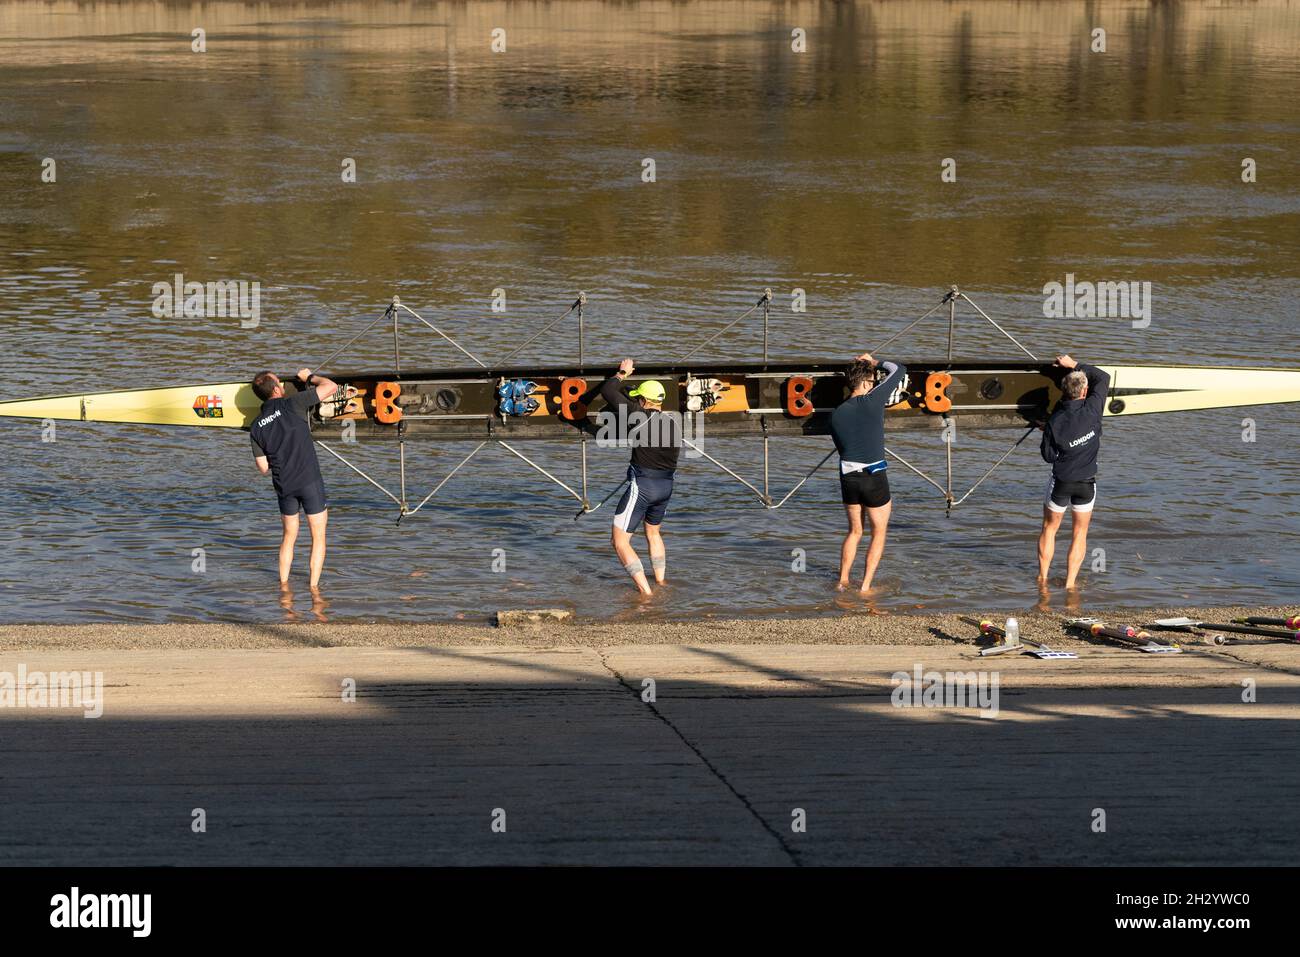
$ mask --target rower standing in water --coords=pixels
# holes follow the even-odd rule
[[[611,541],[619,559],[642,595],[650,595],[652,591],[643,565],[632,544],[632,536],[643,520],[656,585],[664,585],[666,578],[666,548],[661,533],[663,518],[673,490],[673,480],[681,448],[680,421],[661,410],[666,391],[662,383],[649,379],[625,395],[621,388],[621,382],[634,371],[634,361],[629,358],[621,361],[618,372],[601,384],[600,393],[612,414],[618,418],[618,435],[625,438],[632,450],[628,473],[628,487],[618,503],[611,530]]]
[[[1068,508],[1072,513],[1072,538],[1067,560],[1066,590],[1073,591],[1077,586],[1077,577],[1086,554],[1088,529],[1096,497],[1096,476],[1104,410],[1111,376],[1094,366],[1078,363],[1066,354],[1057,358],[1056,365],[1069,371],[1060,384],[1064,396],[1043,427],[1041,453],[1044,460],[1053,466],[1043,510],[1043,521],[1038,544],[1039,571],[1037,580],[1041,590],[1045,590],[1055,549],[1055,538]]]
[[[271,372],[261,372],[252,382],[253,391],[263,402],[260,413],[249,429],[256,467],[262,475],[270,474],[279,501],[283,534],[279,552],[279,579],[282,586],[287,586],[294,556],[294,548],[299,530],[299,511],[305,512],[312,539],[310,558],[310,587],[314,592],[318,587],[325,560],[328,510],[324,485],[308,422],[310,410],[337,391],[337,385],[326,377],[312,375],[307,368],[298,372],[299,391],[291,396],[286,395],[283,383]]]
[[[831,415],[831,432],[840,460],[842,498],[848,521],[848,531],[842,544],[838,590],[846,589],[850,583],[850,574],[864,530],[864,517],[872,530],[860,592],[868,593],[885,547],[887,528],[892,508],[884,446],[884,416],[889,397],[905,378],[906,368],[892,362],[878,362],[866,352],[852,362],[845,374],[850,395]],[[877,365],[886,372],[885,380],[873,385]]]

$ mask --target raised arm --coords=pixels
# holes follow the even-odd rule
[[[1096,410],[1098,414],[1103,414],[1110,384],[1110,375],[1097,367],[1083,363],[1078,363],[1078,369],[1084,372],[1088,381],[1088,394],[1085,399],[1085,405]]]
[[[622,407],[633,407],[632,400],[621,391],[622,382],[634,371],[634,361],[629,358],[621,361],[619,370],[612,376],[604,381],[600,388],[600,394],[611,408]]]
[[[315,401],[308,404],[313,405],[318,404],[336,393],[338,389],[337,384],[328,378],[320,375],[315,375],[308,369],[304,368],[298,371],[297,377],[302,385],[304,392],[311,393],[314,386]]]
[[[873,386],[869,396],[879,396],[877,401],[885,403],[906,373],[905,367],[900,364],[887,360],[877,360],[868,353],[862,353],[857,359],[866,361],[883,370],[886,374],[885,378]]]
[[[1085,399],[1085,407],[1096,411],[1098,415],[1103,413],[1111,379],[1109,374],[1098,368],[1085,363],[1078,362],[1068,355],[1061,355],[1056,358],[1056,365],[1070,371],[1078,370],[1085,374],[1088,384],[1088,393]]]

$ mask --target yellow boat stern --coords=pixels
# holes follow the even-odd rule
[[[1132,366],[1100,366],[1111,375],[1110,398],[1107,403],[1107,415],[1111,417],[1154,413],[1276,404],[1300,402],[1300,370],[1287,370],[1222,367]]]
[[[47,397],[14,401],[0,402],[0,417],[8,417],[217,428],[247,428],[262,406],[248,383],[226,383]]]

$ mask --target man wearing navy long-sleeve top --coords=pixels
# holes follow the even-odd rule
[[[884,446],[884,416],[890,397],[906,379],[905,367],[891,362],[877,362],[871,355],[864,353],[853,361],[846,373],[849,396],[831,415],[831,432],[840,460],[841,493],[848,521],[848,530],[842,545],[838,590],[849,587],[850,574],[866,524],[870,524],[871,536],[860,593],[868,593],[884,550],[887,528],[892,508]],[[887,374],[881,382],[874,383],[877,365]]]
[[[1072,540],[1067,559],[1066,590],[1074,590],[1087,547],[1087,534],[1097,493],[1096,478],[1105,406],[1111,376],[1096,367],[1081,363],[1066,355],[1058,357],[1055,364],[1070,371],[1062,381],[1062,400],[1043,427],[1041,453],[1044,460],[1053,466],[1043,510],[1043,520],[1038,549],[1039,564],[1038,581],[1040,588],[1045,588],[1055,548],[1055,538],[1068,508],[1072,513]]]

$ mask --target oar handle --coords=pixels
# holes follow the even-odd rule
[[[1105,637],[1128,642],[1146,642],[1152,640],[1152,636],[1147,632],[1131,626],[1113,627],[1098,623],[1087,623],[1077,622],[1069,625],[1077,630],[1083,631],[1096,637]]]
[[[978,628],[982,634],[988,635],[999,638],[1006,638],[1005,630],[997,626],[991,621],[987,619],[979,620],[969,617],[963,616],[959,619],[965,623],[972,625]]]

